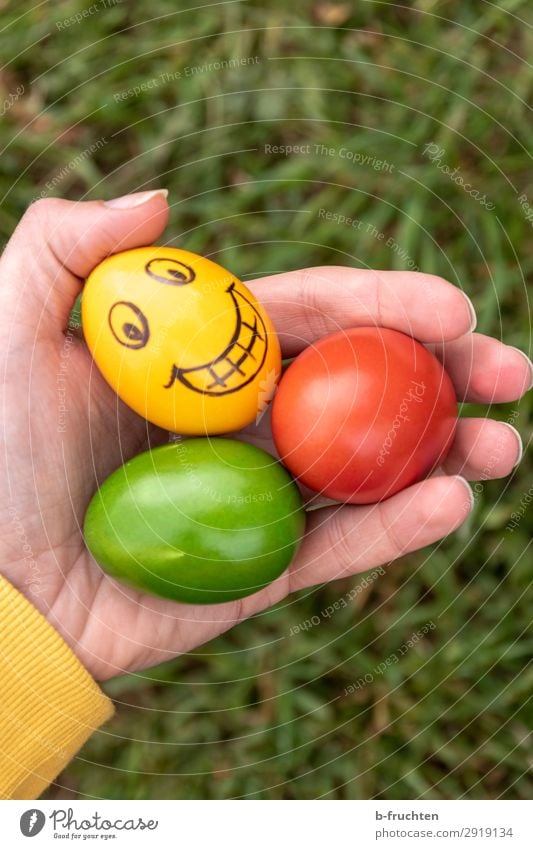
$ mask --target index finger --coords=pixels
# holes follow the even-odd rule
[[[278,332],[284,355],[293,356],[324,335],[349,327],[376,325],[402,331],[425,343],[449,341],[465,334],[475,327],[476,319],[472,303],[462,290],[438,276],[417,272],[365,270],[339,266],[322,266],[279,274],[247,282],[249,287],[266,308]]]

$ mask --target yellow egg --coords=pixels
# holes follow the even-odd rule
[[[154,246],[126,251],[109,257],[96,267],[87,279],[82,298],[82,321],[85,338],[99,370],[121,399],[143,417],[165,429],[186,435],[215,434],[241,429],[259,417],[271,399],[281,370],[281,357],[278,339],[267,313],[250,292],[233,274],[210,260],[181,249]]]

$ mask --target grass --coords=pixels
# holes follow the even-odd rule
[[[6,241],[27,204],[39,194],[97,199],[157,186],[169,187],[172,209],[168,242],[214,257],[244,278],[320,263],[382,268],[419,268],[447,277],[474,298],[480,328],[528,351],[531,337],[527,283],[532,273],[531,228],[517,199],[524,192],[533,203],[530,149],[533,33],[531,4],[524,0],[498,3],[421,0],[402,5],[385,2],[287,4],[281,1],[224,2],[187,12],[172,1],[117,3],[69,26],[64,20],[91,5],[82,1],[23,6],[1,3],[9,61],[0,77],[4,98],[23,84],[25,92],[3,115],[0,131],[1,240]],[[436,547],[402,559],[330,617],[322,613],[362,578],[305,592],[195,652],[149,672],[116,679],[105,687],[118,704],[116,719],[93,737],[48,793],[48,797],[159,798],[531,798],[532,655],[530,574],[533,510],[527,502],[532,462],[529,452],[511,479],[477,485],[475,512],[465,527]],[[531,436],[532,400],[487,412],[514,420],[527,444]],[[377,668],[428,622],[436,625],[382,673]],[[265,145],[309,145],[309,152],[290,155],[272,152]],[[359,229],[326,219],[326,211],[360,221]],[[469,195],[439,164],[461,175],[478,196]],[[423,152],[428,144],[438,145],[440,164]],[[515,510],[524,513],[516,529],[505,529]],[[232,57],[252,57],[238,68],[226,65]],[[317,623],[291,637],[297,623]]]

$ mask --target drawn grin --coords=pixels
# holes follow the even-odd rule
[[[236,283],[232,282],[226,291],[233,301],[236,319],[235,330],[229,343],[222,353],[213,360],[194,367],[182,368],[173,364],[169,381],[163,388],[170,388],[177,379],[189,389],[210,396],[219,396],[229,394],[239,390],[251,382],[260,370],[265,360],[268,345],[266,328],[262,317],[247,297],[236,289]]]

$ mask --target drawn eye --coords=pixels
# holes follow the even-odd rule
[[[111,308],[108,315],[108,321],[111,331],[118,342],[125,347],[133,349],[139,349],[145,346],[149,339],[149,328],[147,320],[140,309],[134,304],[130,302],[121,301],[115,303]]]
[[[196,275],[193,269],[187,265],[173,258],[157,257],[148,262],[145,267],[147,274],[159,282],[172,285],[184,285],[190,283],[195,279]]]

